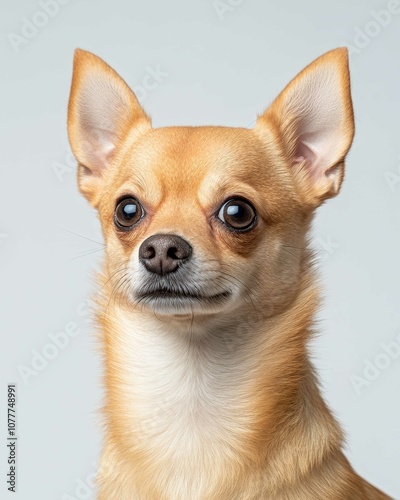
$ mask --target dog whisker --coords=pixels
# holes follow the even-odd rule
[[[93,249],[83,252],[75,257],[69,260],[69,262],[71,262],[78,259],[86,256],[91,255],[98,252],[102,252],[104,251],[102,247],[101,249]]]
[[[107,246],[103,243],[87,237],[75,232],[68,229],[64,228],[60,226],[57,226],[57,228],[73,235],[77,236],[81,238],[92,242],[102,246],[103,247]]]

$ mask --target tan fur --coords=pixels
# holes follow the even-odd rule
[[[358,476],[342,453],[343,438],[339,426],[322,399],[307,352],[307,342],[313,332],[313,319],[319,306],[319,290],[307,238],[315,208],[339,191],[344,171],[344,159],[353,139],[354,129],[346,49],[336,49],[318,59],[296,77],[257,122],[254,130],[217,127],[171,127],[155,129],[124,81],[100,59],[81,50],[76,52],[69,112],[69,133],[72,147],[79,164],[79,189],[98,210],[106,245],[105,264],[100,275],[97,314],[105,360],[105,441],[99,469],[99,500],[232,500],[389,499]],[[196,287],[217,292],[229,287],[233,298],[219,307],[195,307],[191,312],[163,314],[134,299],[133,291],[142,278],[137,255],[139,246],[148,236],[159,233],[177,234],[189,241],[194,250]],[[333,133],[320,115],[321,126],[329,129],[320,141],[301,116],[314,113],[312,100],[302,109],[296,99],[323,86],[325,77],[331,80],[332,89],[338,88],[337,109],[328,109],[339,129]],[[242,234],[228,231],[214,216],[223,201],[236,195],[251,200],[259,218],[253,230]],[[113,219],[116,201],[125,195],[134,195],[146,208],[146,216],[132,231],[116,232]],[[329,136],[324,150],[313,156],[298,138],[302,133],[312,148]],[[93,131],[96,115],[102,123],[98,135]],[[101,105],[104,95],[110,104]]]

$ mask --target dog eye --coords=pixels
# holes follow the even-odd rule
[[[137,223],[144,215],[144,211],[140,203],[135,199],[130,197],[122,200],[117,204],[114,215],[114,221],[116,225],[119,229],[125,230],[129,229]]]
[[[256,220],[256,214],[254,209],[247,201],[240,199],[231,199],[223,204],[218,213],[218,218],[229,227],[236,230],[245,230],[250,228]]]

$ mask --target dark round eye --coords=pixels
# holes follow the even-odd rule
[[[129,229],[137,223],[144,215],[144,211],[140,203],[135,199],[130,197],[122,200],[117,204],[114,215],[114,219],[116,226],[120,229],[125,230]]]
[[[256,218],[256,213],[253,207],[247,202],[241,199],[231,199],[223,204],[218,213],[218,218],[229,227],[236,230],[246,230],[252,226]]]

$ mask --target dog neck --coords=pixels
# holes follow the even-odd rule
[[[105,412],[108,428],[116,430],[108,435],[108,449],[124,450],[130,467],[138,467],[146,477],[143,481],[150,485],[154,476],[167,490],[172,483],[175,489],[170,491],[170,498],[198,498],[193,492],[203,491],[205,477],[211,492],[213,481],[221,487],[221,476],[226,478],[225,484],[234,484],[239,470],[258,471],[259,477],[269,475],[268,483],[278,486],[282,480],[289,481],[288,473],[282,471],[291,471],[293,480],[323,460],[328,451],[340,448],[341,438],[340,432],[320,396],[308,358],[306,344],[318,302],[318,295],[311,275],[305,274],[295,299],[287,309],[271,317],[265,317],[247,305],[235,314],[193,318],[163,318],[117,300],[105,300],[101,305],[99,319],[103,328],[106,369],[106,401]],[[190,477],[193,490],[185,490],[176,477],[172,480],[172,470],[179,471],[179,476]],[[307,456],[301,462],[293,451],[307,448]],[[276,467],[266,467],[272,461]]]

